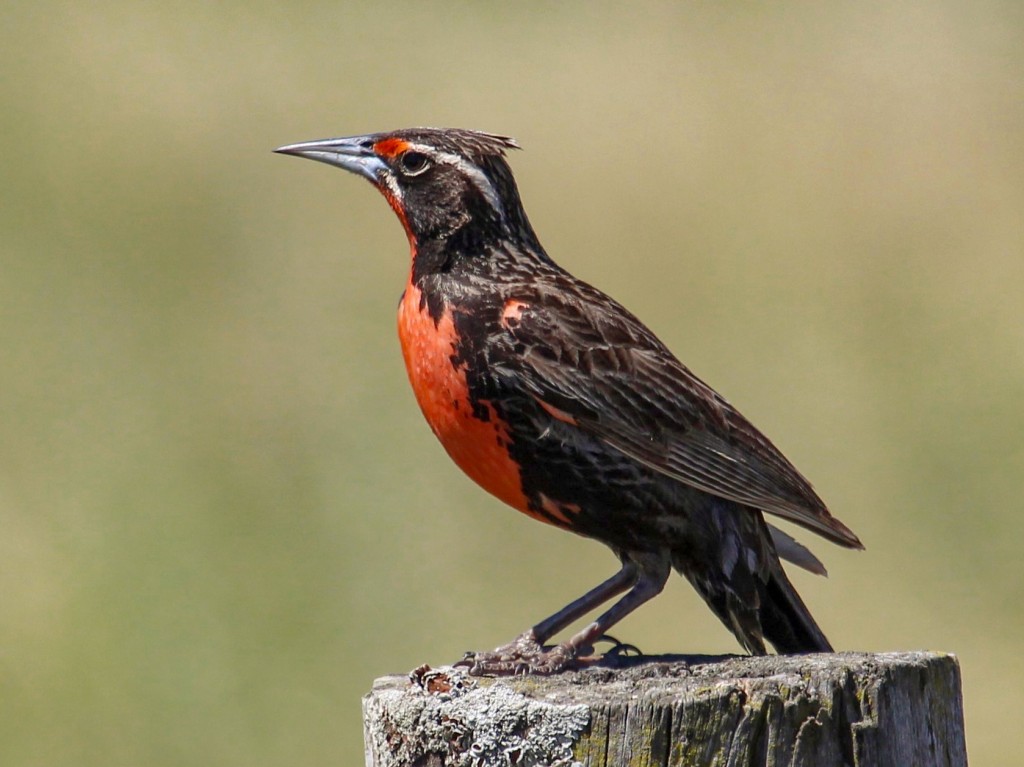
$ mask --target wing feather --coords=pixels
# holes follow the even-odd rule
[[[518,376],[537,400],[630,458],[662,474],[709,493],[786,518],[846,547],[863,548],[856,535],[831,515],[810,484],[765,436],[719,395],[682,365],[648,329],[626,310],[591,287],[576,283],[572,292],[563,284],[527,304],[514,322],[503,329],[511,335]]]

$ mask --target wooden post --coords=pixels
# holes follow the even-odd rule
[[[873,654],[848,653],[799,656],[729,657],[683,656],[628,658],[626,668],[594,668],[547,677],[476,679],[454,669],[421,667],[410,675],[379,678],[363,701],[367,767],[521,767],[546,765],[600,767],[667,767],[671,765],[774,765],[790,767],[878,767],[922,765],[941,767],[963,767],[967,764],[959,668],[953,655],[916,652]]]

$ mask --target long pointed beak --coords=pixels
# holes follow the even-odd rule
[[[387,165],[373,150],[374,139],[370,136],[355,136],[353,137],[319,140],[286,145],[273,150],[278,153],[294,155],[336,166],[364,177],[375,183],[379,183],[381,173],[387,170]]]

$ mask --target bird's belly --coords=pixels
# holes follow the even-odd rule
[[[410,283],[399,306],[398,329],[406,369],[417,401],[430,427],[455,463],[472,479],[487,491],[518,510],[528,511],[529,503],[523,491],[520,468],[508,453],[508,429],[489,401],[471,398],[464,363],[456,363],[458,336],[450,311],[446,309],[437,322],[429,315],[420,290]]]

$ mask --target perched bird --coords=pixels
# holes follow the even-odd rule
[[[764,521],[765,512],[785,518],[845,547],[863,548],[857,536],[831,514],[811,486],[774,445],[722,397],[688,370],[639,319],[606,294],[569,274],[548,256],[527,218],[505,152],[519,146],[510,137],[461,129],[418,128],[293,144],[275,150],[337,166],[367,178],[386,198],[404,227],[411,247],[411,267],[398,312],[398,329],[406,368],[416,399],[431,429],[458,466],[483,488],[512,507],[548,524],[606,543],[622,562],[618,573],[508,644],[491,652],[469,653],[465,661],[474,674],[551,673],[585,662],[584,654],[617,622],[661,591],[672,568],[684,575],[748,652],[764,655],[766,639],[780,653],[828,652],[831,646],[784,573],[779,556],[822,575],[825,568],[805,547]],[[544,644],[567,625],[624,592],[620,600],[565,643],[551,647]]]

